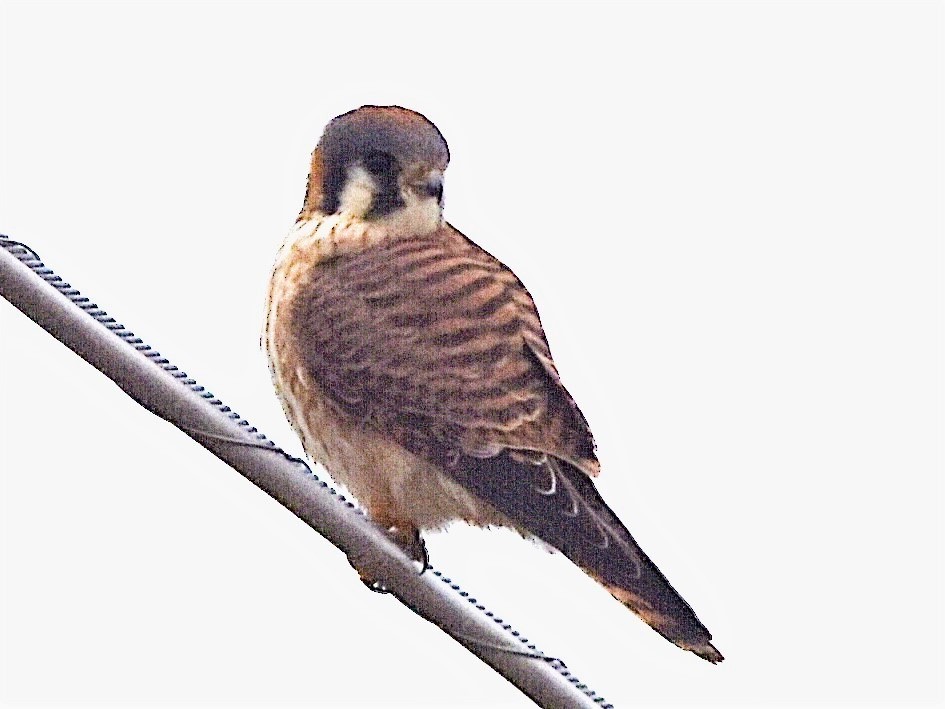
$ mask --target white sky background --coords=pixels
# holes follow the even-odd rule
[[[364,103],[397,103],[423,112],[440,127],[453,150],[446,191],[448,219],[516,271],[537,300],[560,370],[595,431],[603,464],[600,491],[713,633],[727,661],[716,668],[668,644],[571,565],[509,534],[460,528],[428,539],[433,561],[617,706],[901,704],[942,701],[942,449],[943,3],[662,3],[626,5],[102,4],[3,3],[0,19],[0,230],[33,246],[48,264],[283,446],[301,452],[274,397],[258,341],[266,280],[275,251],[301,206],[310,153],[329,118]],[[512,686],[394,600],[365,591],[341,553],[202,448],[148,413],[7,304],[0,302],[1,698],[10,705],[530,706]]]

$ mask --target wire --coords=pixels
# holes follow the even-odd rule
[[[547,655],[443,573],[430,567],[431,573],[421,575],[398,547],[351,502],[318,477],[304,461],[287,453],[211,393],[47,267],[33,248],[0,234],[0,295],[109,377],[143,407],[181,429],[287,507],[352,558],[365,562],[404,605],[440,628],[504,676],[542,707],[613,707],[571,673],[564,661]]]

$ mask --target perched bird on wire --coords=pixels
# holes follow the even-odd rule
[[[713,663],[723,660],[708,631],[603,500],[590,480],[600,472],[593,439],[585,418],[561,382],[532,298],[512,271],[443,220],[443,175],[449,160],[448,146],[438,129],[422,115],[400,107],[365,106],[332,119],[314,151],[303,209],[277,257],[269,289],[265,342],[275,386],[289,420],[301,438],[306,452],[354,495],[372,517],[413,559],[427,563],[421,531],[440,529],[452,521],[507,526],[555,547],[669,641]]]

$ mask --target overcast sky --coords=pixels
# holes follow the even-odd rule
[[[716,668],[668,644],[563,559],[507,533],[458,528],[429,538],[431,560],[617,706],[883,704],[942,700],[942,459],[943,3],[358,4],[8,3],[0,4],[0,231],[35,247],[45,262],[288,450],[302,453],[274,397],[259,342],[266,282],[274,254],[302,203],[310,153],[328,119],[364,103],[399,104],[422,112],[438,125],[452,148],[445,193],[448,220],[517,271],[538,303],[560,371],[595,432],[603,465],[600,491],[712,632],[727,661]],[[339,551],[181,433],[145,411],[7,304],[0,302],[0,607],[3,701],[57,705],[529,706],[511,685],[393,599],[366,592]]]

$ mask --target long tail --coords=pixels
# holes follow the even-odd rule
[[[517,460],[506,452],[493,458],[482,459],[463,457],[449,465],[449,473],[459,482],[511,519],[517,527],[530,533],[556,548],[609,591],[614,597],[633,611],[666,639],[712,663],[722,662],[723,656],[711,643],[712,636],[691,608],[637,544],[627,529],[605,503],[588,476],[567,462],[552,458],[539,465]]]

